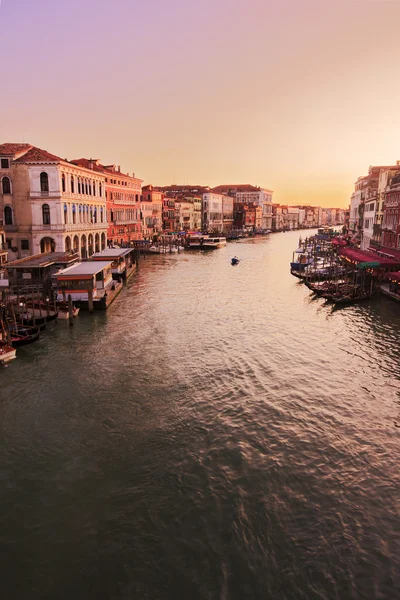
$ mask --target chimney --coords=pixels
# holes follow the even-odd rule
[[[118,167],[118,171],[120,174],[121,169],[120,168],[120,164]]]

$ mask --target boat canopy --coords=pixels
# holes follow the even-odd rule
[[[396,272],[394,272],[390,273],[389,278],[392,281],[399,282],[400,284],[400,271]]]
[[[350,262],[354,264],[375,262],[378,263],[380,268],[391,268],[395,267],[400,266],[400,259],[381,257],[376,254],[371,252],[363,251],[357,249],[344,247],[346,248],[340,248],[340,256]]]
[[[380,262],[374,261],[367,261],[363,262],[360,262],[357,266],[358,269],[367,269],[371,268],[371,269],[380,267]]]

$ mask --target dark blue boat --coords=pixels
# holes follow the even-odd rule
[[[239,264],[239,259],[236,257],[235,257],[231,259],[231,263],[232,265],[236,265]]]

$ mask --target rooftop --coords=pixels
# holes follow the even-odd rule
[[[56,278],[68,279],[69,277],[73,277],[80,276],[85,277],[85,276],[89,277],[93,276],[107,267],[111,266],[112,262],[110,261],[99,261],[94,261],[82,262],[71,266],[65,269],[61,270],[56,274]]]
[[[79,259],[79,254],[67,254],[64,252],[48,252],[19,259],[6,263],[6,268],[43,268],[56,263],[67,263],[74,262]]]
[[[104,249],[104,250],[95,254],[93,254],[91,258],[97,260],[100,258],[104,258],[105,259],[108,257],[116,258],[117,257],[122,257],[127,255],[131,253],[134,249],[132,248],[107,248],[109,249]]]

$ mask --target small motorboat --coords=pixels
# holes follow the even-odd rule
[[[69,318],[69,310],[68,303],[60,302],[57,305],[58,315],[58,319],[63,320],[68,320]],[[80,309],[80,308],[73,305],[72,308],[72,315],[74,318],[78,316]]]
[[[237,257],[234,257],[231,259],[231,263],[233,266],[239,264],[240,261],[239,260]]]
[[[12,347],[7,345],[4,341],[0,340],[0,364],[4,364],[16,358],[16,349]]]

